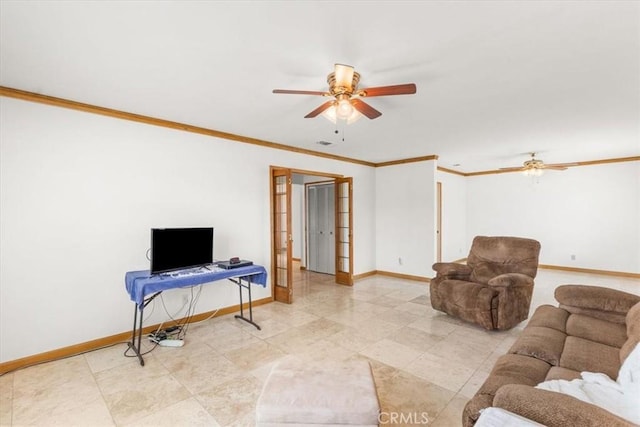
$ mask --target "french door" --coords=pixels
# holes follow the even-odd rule
[[[292,222],[292,169],[271,167],[272,252],[272,274],[273,296],[276,301],[291,304],[293,295]],[[352,193],[353,181],[351,177],[346,178],[334,176],[335,182],[334,196],[335,200],[335,283],[353,286],[353,220]],[[305,173],[297,170],[296,173]]]
[[[353,285],[353,219],[352,196],[353,178],[335,178],[335,240],[336,244],[335,257],[335,277],[336,283],[351,286]]]
[[[292,265],[291,188],[292,181],[290,169],[272,168],[271,186],[272,200],[272,270],[273,296],[276,301],[290,304],[292,300]]]

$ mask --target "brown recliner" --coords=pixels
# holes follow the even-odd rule
[[[469,322],[475,323],[489,330],[507,330],[528,318],[534,283],[534,279],[537,273],[540,242],[531,239],[515,237],[498,237],[476,236],[473,241],[466,265],[455,263],[435,263],[432,268],[438,273],[430,283],[430,300],[433,308]]]

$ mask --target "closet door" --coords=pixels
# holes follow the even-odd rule
[[[334,184],[322,184],[320,185],[309,185],[307,191],[308,245],[308,264],[307,268],[312,271],[329,274],[335,274],[335,188]]]

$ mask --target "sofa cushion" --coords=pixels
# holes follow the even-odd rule
[[[640,301],[640,296],[609,288],[605,288],[596,286],[574,285],[563,285],[556,288],[554,294],[556,299],[561,307],[572,313],[579,314],[585,314],[597,318],[621,324],[625,324],[625,317],[630,309]]]
[[[567,336],[560,361],[560,366],[566,368],[578,371],[597,372],[604,373],[613,379],[617,378],[618,372],[621,365],[619,359],[619,348],[577,337]]]
[[[480,394],[495,395],[496,391],[502,386],[506,384],[524,384],[533,386],[543,381],[547,374],[550,368],[549,364],[541,360],[531,357],[514,354],[504,354],[496,362],[489,376],[477,393]]]
[[[569,313],[565,310],[549,305],[541,305],[536,310],[528,323],[528,326],[541,326],[551,328],[562,332],[566,332],[566,323]]]
[[[466,263],[473,269],[471,280],[486,284],[490,278],[506,273],[522,273],[535,279],[537,272],[540,244],[537,240],[515,237],[501,237],[475,236]]]
[[[529,326],[525,328],[520,336],[510,349],[509,353],[532,357],[544,361],[553,366],[559,366],[563,350],[565,344],[566,334],[555,329],[539,326]]]
[[[640,303],[636,303],[629,311],[626,316],[626,325],[628,338],[621,348],[620,353],[620,363],[622,364],[640,341]]]
[[[545,381],[552,380],[560,380],[560,379],[569,381],[575,379],[581,378],[579,370],[577,371],[557,366],[552,366],[546,376]]]
[[[598,319],[580,314],[573,314],[569,316],[566,325],[566,331],[567,335],[583,338],[611,346],[621,348],[627,339],[627,329],[625,325],[620,324]]]

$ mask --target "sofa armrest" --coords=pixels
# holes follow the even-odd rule
[[[443,262],[433,264],[432,269],[437,272],[437,276],[447,278],[457,279],[464,280],[468,280],[470,276],[472,269],[468,266],[464,264],[452,263],[441,263]]]
[[[555,293],[555,298],[559,303],[560,307],[574,314],[583,314],[623,324],[627,313],[631,308],[640,301],[640,296],[618,290],[596,286],[574,285],[561,285],[556,288]]]
[[[534,279],[529,276],[523,274],[517,273],[506,273],[497,276],[493,278],[488,281],[488,285],[494,287],[510,287],[527,285],[532,287],[534,283]]]
[[[570,425],[589,427],[611,426],[620,427],[631,427],[633,424],[601,408],[568,395],[534,388],[530,386],[519,384],[509,384],[499,388],[493,400],[493,406],[501,408],[542,424],[549,427],[562,427]]]

